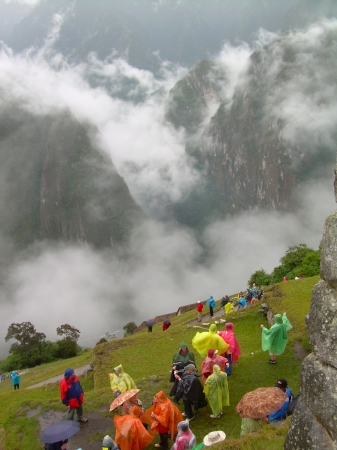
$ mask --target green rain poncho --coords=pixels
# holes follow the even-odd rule
[[[111,388],[114,392],[118,390],[121,392],[123,392],[127,391],[131,389],[135,389],[137,388],[133,380],[128,374],[123,371],[122,365],[118,366],[114,368],[114,373],[109,375],[110,379]]]
[[[213,374],[208,377],[205,383],[204,387],[204,391],[211,408],[214,415],[219,415],[222,411],[224,406],[229,406],[229,393],[227,379],[227,375],[225,372],[221,372],[219,365],[214,365],[213,370]]]
[[[193,346],[198,352],[202,358],[206,357],[209,349],[217,350],[219,355],[221,355],[226,352],[229,346],[217,333],[217,328],[215,324],[212,324],[210,327],[208,332],[197,332],[192,341]]]
[[[285,313],[283,315],[279,314],[274,315],[275,323],[270,329],[262,328],[262,350],[266,351],[268,350],[271,355],[279,355],[283,353],[286,347],[288,340],[287,333],[292,327]]]

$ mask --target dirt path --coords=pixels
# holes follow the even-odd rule
[[[26,389],[29,389],[41,387],[50,383],[53,383],[60,382],[63,377],[63,374],[48,379],[30,386],[26,387]],[[90,364],[85,364],[87,365],[83,366],[74,369],[77,376],[83,375],[84,374],[86,370],[90,369]]]

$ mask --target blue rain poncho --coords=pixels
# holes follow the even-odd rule
[[[212,349],[217,350],[219,355],[221,355],[226,352],[229,346],[217,333],[217,328],[215,324],[212,324],[210,327],[208,332],[197,332],[192,341],[193,346],[198,352],[203,359],[208,355],[208,350]]]
[[[287,333],[292,327],[285,313],[283,315],[279,314],[274,315],[275,323],[270,329],[262,328],[262,351],[269,351],[270,355],[279,355],[283,353],[286,347],[288,341],[288,337]]]
[[[214,415],[219,415],[222,411],[224,406],[229,406],[229,393],[227,379],[227,375],[225,372],[221,372],[219,365],[214,365],[213,370],[213,374],[208,377],[205,383],[204,387],[204,391],[210,406]]]

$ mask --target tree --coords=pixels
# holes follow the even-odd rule
[[[25,322],[21,323],[12,323],[8,328],[7,334],[5,338],[6,343],[9,340],[14,339],[19,341],[11,345],[10,349],[10,353],[27,351],[35,346],[38,346],[46,337],[46,334],[37,332],[34,326],[31,322]]]
[[[21,323],[12,323],[9,327],[5,338],[6,342],[14,338],[17,342],[13,343],[10,348],[9,353],[12,353],[13,357],[11,360],[16,364],[16,368],[32,367],[41,364],[44,360],[45,334],[37,332],[33,324],[29,322],[25,322]]]
[[[78,340],[80,336],[80,331],[74,327],[68,324],[64,324],[62,325],[56,329],[57,333],[57,335],[62,336],[64,336],[64,339],[77,343]]]
[[[126,337],[133,334],[136,329],[137,329],[137,324],[136,326],[135,322],[128,322],[123,328],[124,332],[125,330],[124,337]]]
[[[252,286],[254,282],[257,286],[267,286],[271,284],[271,275],[267,274],[268,273],[262,268],[253,273],[248,281],[248,286]]]

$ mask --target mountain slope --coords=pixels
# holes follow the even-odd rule
[[[110,161],[93,146],[90,139],[90,128],[82,126],[69,112],[47,117],[36,117],[16,108],[7,108],[1,113],[0,150],[2,193],[0,204],[0,231],[11,238],[19,245],[25,245],[41,239],[52,239],[85,242],[100,247],[107,247],[127,241],[134,222],[145,216],[132,198],[124,181],[118,174]]]

